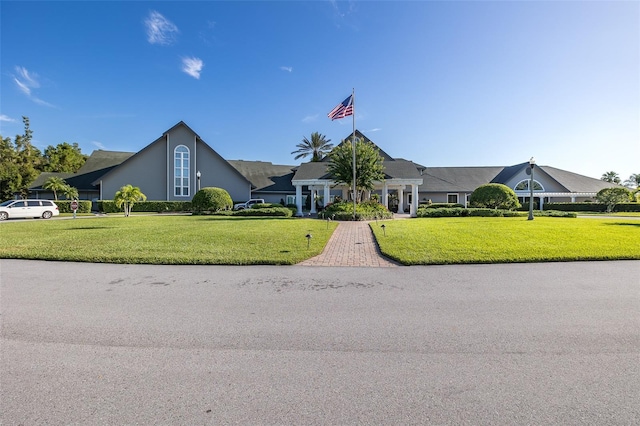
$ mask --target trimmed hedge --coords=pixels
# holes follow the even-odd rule
[[[420,203],[419,208],[435,209],[436,208],[464,208],[464,205],[456,203],[442,203],[424,204]]]
[[[55,202],[59,209],[59,213],[73,213],[73,210],[71,208],[71,204],[72,200],[59,200]],[[78,209],[75,211],[78,213],[91,213],[92,202],[87,200],[78,200]]]
[[[134,204],[132,211],[135,212],[152,212],[156,213],[171,212],[192,212],[191,201],[141,201]],[[97,202],[98,204],[98,211],[102,213],[123,213],[123,208],[118,208],[113,200],[101,200]]]
[[[389,219],[393,218],[393,214],[381,204],[375,201],[370,200],[356,204],[355,221],[368,220]],[[353,203],[343,201],[330,204],[321,212],[318,213],[318,217],[324,219],[329,219],[345,221],[350,221],[354,219]]]
[[[292,217],[294,213],[290,208],[285,207],[279,206],[281,207],[257,208],[250,208],[232,212],[232,216],[255,217]]]
[[[606,205],[599,203],[589,203],[585,202],[577,203],[561,203],[551,202],[544,204],[544,208],[561,211],[588,212],[606,212]],[[615,212],[640,212],[640,203],[635,203],[632,202],[628,203],[622,203],[616,204],[613,210]]]
[[[453,217],[526,217],[528,213],[509,210],[478,208],[442,208],[436,209],[420,208],[417,213],[417,217],[426,218]],[[534,216],[563,217],[577,217],[576,213],[572,212],[550,211],[534,211]]]

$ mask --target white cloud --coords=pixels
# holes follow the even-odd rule
[[[199,58],[193,57],[188,58],[182,58],[182,71],[195,78],[198,79],[200,78],[200,74],[204,65],[203,61]]]
[[[314,114],[316,115],[309,115],[303,118],[302,121],[306,123],[308,123],[316,121],[318,117],[318,114]]]
[[[105,150],[105,146],[101,143],[97,141],[92,141],[91,144],[92,144],[97,147],[97,148],[101,150]]]
[[[16,66],[15,69],[17,75],[14,75],[13,78],[19,90],[23,92],[26,96],[34,102],[38,104],[46,106],[53,107],[53,105],[39,98],[33,94],[33,89],[36,89],[40,87],[40,84],[38,80],[38,74],[30,72],[24,67]]]
[[[145,21],[148,42],[152,44],[169,45],[173,44],[176,40],[176,36],[179,32],[178,27],[157,11],[151,11]]]
[[[16,122],[16,120],[9,117],[3,114],[0,114],[0,121],[7,122]]]
[[[382,130],[379,128],[374,128],[372,129],[371,129],[367,132],[376,132]]]
[[[28,96],[31,96],[31,89],[25,84],[16,78],[14,76],[14,80],[19,89]]]
[[[282,66],[281,65],[280,70],[286,71],[290,73],[294,70],[292,69],[294,68],[286,66]]]

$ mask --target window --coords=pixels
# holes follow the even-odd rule
[[[189,196],[190,178],[190,171],[189,150],[186,146],[180,145],[174,149],[174,196]]]
[[[521,181],[514,187],[514,190],[518,191],[522,191],[529,190],[529,185],[530,179],[526,179]],[[534,191],[544,191],[544,189],[540,183],[538,181],[534,180],[534,186],[533,184]]]
[[[448,194],[447,195],[447,203],[457,204],[458,202],[458,194],[456,193],[450,193]]]

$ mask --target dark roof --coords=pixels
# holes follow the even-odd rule
[[[355,132],[355,137],[364,141],[372,144],[378,150],[381,157],[385,160],[391,161],[393,158],[372,141],[365,135],[356,129]],[[338,146],[342,145],[344,142],[352,140],[354,135],[352,131],[340,144],[336,145]],[[321,161],[325,162],[329,161],[329,156],[325,156]]]
[[[471,192],[481,185],[491,182],[505,167],[426,167],[423,172],[423,183],[422,187],[429,192]]]
[[[68,182],[68,178],[75,175],[72,173],[68,173],[46,172],[42,172],[31,184],[28,189],[42,189],[42,185],[46,182],[45,181],[51,177],[58,177],[63,179]]]
[[[539,166],[543,171],[562,185],[570,192],[582,193],[587,192],[597,192],[603,189],[613,187],[619,187],[620,185],[615,184],[567,171],[548,166]]]
[[[104,169],[109,169],[120,164],[135,154],[132,152],[108,151],[100,150],[94,150],[88,158],[84,165],[78,170],[77,174],[81,174],[98,171]]]
[[[83,166],[75,174],[71,173],[60,173],[44,172],[39,175],[30,186],[30,189],[38,190],[42,190],[42,186],[49,177],[56,176],[64,179],[67,184],[81,191],[96,190],[96,186],[92,183],[120,164],[130,157],[135,153],[114,151],[94,150],[88,158]]]
[[[255,191],[268,192],[288,192],[295,191],[295,187],[290,183],[293,176],[296,166],[286,165],[275,165],[270,162],[256,161],[232,160],[226,160],[232,166],[250,182],[253,186]]]

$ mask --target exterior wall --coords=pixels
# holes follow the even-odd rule
[[[243,202],[253,198],[266,198],[255,194],[251,195],[251,184],[243,177],[228,163],[224,159],[203,143],[199,141],[195,159],[196,165],[192,170],[194,185],[193,193],[197,192],[197,182],[195,178],[195,174],[199,170],[201,173],[201,188],[208,187],[217,187],[225,189],[230,195],[234,202]]]
[[[545,192],[566,192],[566,189],[560,185],[554,180],[547,175],[544,171],[537,166],[534,170],[534,180],[540,183],[544,189]],[[515,175],[508,181],[504,184],[512,189],[521,181],[530,179],[530,175],[525,172],[529,167],[525,167],[525,168]]]
[[[166,151],[165,158],[169,155],[169,161],[161,165],[157,163],[156,167],[166,170],[165,177],[165,190],[168,183],[168,198],[166,191],[162,198],[172,201],[190,201],[197,190],[197,181],[196,174],[197,170],[194,166],[196,163],[197,154],[196,137],[195,133],[183,126],[176,126],[167,133],[168,143],[168,147],[165,146]],[[174,161],[175,149],[181,145],[186,146],[189,151],[189,194],[182,196],[175,196],[174,171]]]
[[[102,198],[106,200],[111,200],[119,189],[125,185],[130,184],[139,188],[146,195],[148,200],[166,200],[167,189],[167,179],[166,170],[167,166],[166,149],[166,144],[164,138],[156,143],[152,143],[137,155],[132,157],[123,163],[116,169],[103,178],[102,183]]]

